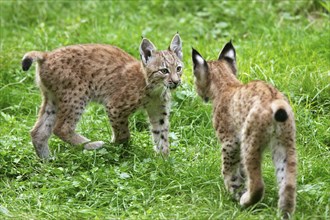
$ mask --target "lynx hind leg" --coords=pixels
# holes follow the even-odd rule
[[[103,145],[103,142],[99,141],[94,142],[90,142],[90,140],[83,136],[75,132],[76,126],[83,112],[87,102],[83,97],[70,97],[70,100],[65,100],[59,103],[58,106],[57,118],[54,129],[54,134],[64,141],[71,144],[76,145],[87,143],[85,145],[85,149],[96,149]]]
[[[39,111],[39,115],[37,121],[34,126],[30,133],[35,150],[40,159],[46,159],[49,157],[50,153],[48,145],[48,140],[52,133],[52,132],[56,118],[56,110],[57,110],[54,102],[50,97],[49,95],[43,94],[43,102],[41,107]]]
[[[264,185],[262,177],[261,168],[262,151],[261,150],[260,143],[256,143],[255,138],[249,138],[250,140],[245,141],[242,145],[243,163],[246,174],[247,181],[246,182],[247,185],[246,188],[247,191],[241,196],[240,201],[241,206],[246,207],[250,206],[256,203],[262,199],[264,191]]]
[[[224,180],[226,188],[234,197],[237,201],[240,197],[242,192],[243,192],[244,180],[244,172],[242,168],[240,156],[240,150],[239,145],[238,143],[233,141],[234,142],[226,142],[222,144],[222,173],[224,177]]]
[[[296,202],[296,180],[297,160],[294,140],[294,136],[290,136],[290,132],[292,135],[292,131],[283,131],[283,135],[279,137],[273,139],[271,143],[272,152],[272,156],[276,171],[277,181],[279,185],[279,197],[278,206],[285,218],[289,217],[294,211]]]
[[[240,199],[240,206],[247,207],[253,205],[258,202],[263,198],[264,190],[264,185],[261,168],[262,156],[264,146],[268,144],[269,140],[269,129],[273,124],[272,117],[268,111],[258,107],[251,110],[243,126],[242,131],[241,147],[244,169],[246,173],[246,187],[247,191],[244,193]]]

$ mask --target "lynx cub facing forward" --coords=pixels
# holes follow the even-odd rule
[[[295,125],[293,112],[284,95],[273,87],[261,81],[255,81],[244,85],[237,80],[236,75],[236,56],[235,49],[230,41],[224,47],[216,61],[205,61],[201,55],[194,49],[192,51],[192,56],[197,93],[205,100],[211,99],[213,103],[213,124],[219,138],[222,143],[222,171],[226,188],[238,199],[243,207],[250,206],[261,200],[264,192],[264,185],[261,172],[261,165],[262,153],[266,145],[269,144],[271,148],[273,161],[276,168],[277,180],[279,184],[279,208],[287,218],[295,210],[296,190],[296,168],[297,160],[295,146]]]
[[[32,139],[37,155],[41,158],[49,158],[48,140],[52,132],[63,140],[74,145],[83,144],[86,149],[98,149],[104,144],[101,140],[92,142],[85,137],[76,133],[75,128],[88,102],[95,101],[102,103],[106,108],[113,131],[112,141],[116,143],[126,142],[130,136],[128,125],[128,116],[139,107],[146,109],[150,122],[156,151],[166,155],[170,152],[168,139],[169,125],[170,89],[174,89],[180,84],[183,67],[182,58],[182,45],[180,36],[176,34],[173,38],[168,50],[157,51],[154,45],[147,39],[143,39],[139,49],[142,63],[122,50],[114,46],[94,44],[68,46],[49,52],[42,52],[32,51],[23,56],[22,67],[25,72],[29,69],[33,61],[38,61],[36,78],[43,96],[43,101],[37,122],[31,132]]]

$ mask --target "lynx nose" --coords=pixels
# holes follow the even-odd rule
[[[172,87],[175,88],[181,83],[181,80],[179,79],[175,81],[173,80],[171,81]]]
[[[181,80],[180,79],[177,75],[173,75],[171,78],[171,82],[176,85],[180,84]]]
[[[177,86],[178,88],[178,86],[181,82],[180,78],[179,80],[175,81],[171,80],[168,84],[168,87],[171,89],[175,89]]]

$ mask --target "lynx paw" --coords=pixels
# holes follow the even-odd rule
[[[104,142],[102,141],[94,141],[96,142],[91,142],[84,145],[84,148],[87,150],[95,150],[101,148],[104,144]]]
[[[249,203],[251,203],[250,200],[250,193],[248,191],[246,192],[241,196],[240,200],[240,204],[242,207],[246,207],[252,204]]]
[[[225,184],[226,188],[233,197],[235,200],[239,201],[242,195],[246,190],[245,188],[244,190],[244,179],[239,175],[225,175]]]
[[[129,139],[131,138],[127,137],[121,139],[115,138],[113,137],[111,141],[111,143],[116,144],[123,144],[129,142]]]
[[[247,190],[244,188],[242,189],[241,187],[241,189],[235,192],[234,197],[234,198],[236,201],[240,201],[240,199],[242,196]]]
[[[33,144],[35,148],[35,150],[39,158],[42,159],[46,160],[49,159],[50,153],[48,145],[43,143],[42,144],[34,142],[33,143]]]
[[[263,196],[264,190],[263,186],[257,188],[253,191],[249,191],[249,190],[244,193],[240,199],[240,205],[243,207],[247,207],[255,204],[261,200]]]
[[[153,147],[155,152],[158,153],[159,153],[164,156],[167,157],[169,155],[170,151],[168,147],[162,148],[160,148],[156,146]]]

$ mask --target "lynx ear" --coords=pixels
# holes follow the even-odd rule
[[[231,41],[227,43],[221,51],[218,58],[219,60],[222,59],[229,59],[233,61],[236,61],[236,55],[235,48],[233,46]]]
[[[152,42],[145,38],[141,42],[139,50],[141,59],[144,65],[146,65],[148,61],[152,55],[152,54],[156,49]]]
[[[199,53],[198,51],[193,48],[192,47],[192,52],[193,70],[194,74],[197,79],[198,80],[202,82],[206,82],[208,73],[208,65],[206,61],[204,59]]]
[[[237,70],[236,65],[236,52],[234,46],[233,46],[231,41],[227,43],[221,51],[219,55],[218,60],[226,60],[231,66],[235,75],[236,75]]]
[[[183,59],[182,46],[182,42],[180,37],[178,33],[173,37],[173,38],[171,43],[169,47],[170,50],[174,52],[175,52],[175,53],[181,61]]]

